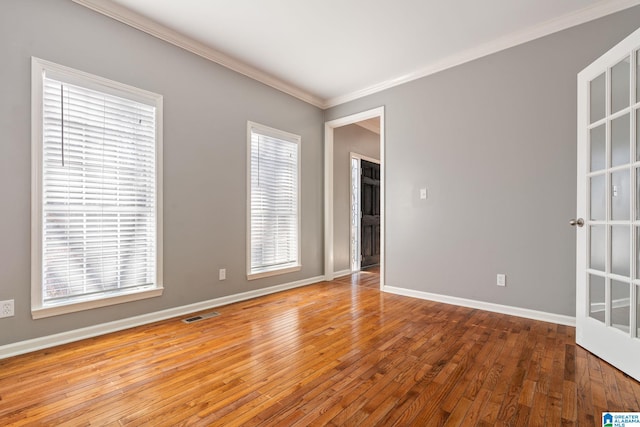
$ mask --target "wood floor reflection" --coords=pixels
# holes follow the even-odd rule
[[[375,269],[338,279],[214,309],[221,315],[188,325],[174,319],[0,361],[0,425],[89,425],[172,426],[177,425],[274,426],[343,425],[347,426],[528,425],[534,426],[600,425],[601,411],[640,411],[640,384],[575,345],[575,328],[382,293]]]
[[[380,270],[379,266],[375,266],[347,275],[335,279],[334,282],[338,283],[355,285],[375,289],[380,289],[380,282],[379,278]]]

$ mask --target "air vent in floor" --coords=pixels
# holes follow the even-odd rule
[[[214,317],[219,315],[219,313],[214,311],[215,312],[212,312],[187,318],[182,320],[182,322],[187,323],[192,323],[210,318]]]

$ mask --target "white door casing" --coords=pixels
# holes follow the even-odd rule
[[[577,185],[577,217],[584,220],[584,226],[576,228],[576,340],[578,344],[636,379],[640,380],[640,139],[638,131],[640,120],[640,28],[578,74]]]

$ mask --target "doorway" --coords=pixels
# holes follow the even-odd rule
[[[378,265],[380,260],[380,165],[376,163],[363,160],[361,160],[361,176],[360,185],[361,217],[360,221],[361,239],[361,269]]]
[[[351,152],[350,157],[351,162],[350,209],[350,269],[352,273],[379,265],[380,259],[380,161],[357,153]]]
[[[385,144],[384,129],[384,107],[379,107],[374,109],[329,121],[325,123],[325,179],[324,184],[325,192],[325,222],[324,251],[325,258],[324,269],[325,280],[334,280],[334,274],[334,130],[339,127],[364,121],[374,118],[379,118],[380,128],[379,140],[380,156],[379,183],[379,198],[380,202],[379,213],[379,253],[380,277],[380,289],[384,287],[385,280],[384,269],[384,246],[385,236],[384,197],[385,185],[384,148]]]

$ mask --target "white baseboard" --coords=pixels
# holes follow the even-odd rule
[[[349,269],[345,269],[347,270],[338,271],[333,273],[334,278],[337,278],[349,275],[353,274],[351,273],[353,272]]]
[[[384,286],[383,291],[385,292],[427,300],[455,305],[478,309],[542,321],[575,327],[575,317],[510,306],[444,295],[389,286]]]
[[[270,287],[227,296],[182,306],[97,325],[33,339],[18,342],[0,346],[0,359],[6,358],[68,343],[98,336],[130,328],[189,314],[204,310],[279,292],[320,282],[324,280],[324,275],[298,281]]]

